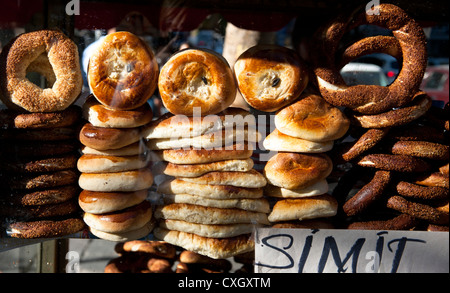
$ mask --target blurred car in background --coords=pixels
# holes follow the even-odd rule
[[[397,76],[400,70],[400,66],[396,58],[386,54],[380,53],[374,53],[355,59],[354,62],[359,63],[363,63],[372,64],[380,66],[385,75],[387,79],[389,84],[393,82]]]
[[[380,66],[374,64],[370,64],[354,62],[350,62],[341,69],[340,73],[344,80],[348,86],[359,85],[371,85],[388,86],[389,82],[385,74]]]
[[[449,64],[443,65],[431,65],[427,67],[421,86],[421,89],[427,92],[428,95],[440,106],[442,106],[449,102]]]

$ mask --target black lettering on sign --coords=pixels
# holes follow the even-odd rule
[[[413,242],[426,243],[426,241],[420,239],[416,239],[404,237],[398,239],[394,239],[388,242],[387,246],[390,252],[391,251],[392,253],[391,244],[397,242],[398,242],[397,249],[395,252],[394,258],[393,259],[391,273],[396,273],[400,264],[401,259],[407,242],[409,241]]]
[[[323,272],[328,259],[329,252],[331,250],[334,261],[338,269],[338,272],[344,272],[348,269],[343,269],[348,260],[352,257],[352,263],[351,267],[353,272],[356,272],[357,264],[359,255],[363,245],[366,239],[362,238],[357,239],[356,241],[350,249],[343,261],[341,259],[338,247],[335,240],[333,236],[325,237],[324,245],[321,257],[319,263],[318,268],[318,272],[322,273]]]
[[[258,262],[254,264],[260,266],[264,267],[280,269],[285,269],[292,268],[294,265],[294,261],[292,257],[285,250],[290,248],[292,245],[294,241],[293,236],[288,234],[275,234],[270,236],[269,236],[262,239],[261,242],[265,245],[277,251],[278,251],[287,258],[288,262],[288,264],[283,266],[274,266],[269,264],[265,264]],[[270,240],[275,238],[275,244],[281,237],[287,237],[289,241],[287,246],[280,248],[276,246],[271,245],[269,242]],[[281,257],[283,256],[278,256]]]
[[[311,235],[309,236],[307,236],[305,242],[301,256],[299,261],[298,268],[298,273],[302,273],[307,259],[312,246],[312,244],[313,236]]]

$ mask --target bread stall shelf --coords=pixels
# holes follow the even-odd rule
[[[404,194],[411,193],[422,193],[425,189],[413,185],[404,178],[400,179],[396,170],[378,171],[369,186],[364,186],[372,177],[372,171],[364,165],[381,164],[386,161],[386,153],[402,156],[414,146],[405,139],[398,139],[412,133],[391,123],[399,117],[385,110],[403,107],[405,103],[388,105],[387,109],[353,112],[348,108],[360,109],[349,104],[342,104],[331,98],[324,104],[319,88],[314,88],[317,82],[313,75],[322,76],[319,78],[325,80],[330,76],[322,75],[322,71],[314,71],[314,68],[323,69],[325,62],[324,56],[333,48],[337,50],[336,55],[346,54],[344,59],[340,60],[343,65],[360,53],[355,49],[344,52],[333,39],[328,42],[329,47],[311,49],[309,46],[317,36],[316,31],[322,26],[339,15],[343,15],[359,6],[369,9],[370,13],[376,14],[378,12],[371,9],[381,1],[346,1],[342,3],[330,0],[318,1],[263,1],[259,0],[237,1],[129,1],[125,4],[121,1],[76,1],[44,0],[40,1],[21,1],[13,4],[9,3],[0,19],[0,47],[4,48],[13,38],[21,33],[35,32],[41,29],[51,29],[56,28],[73,41],[77,48],[82,83],[80,92],[74,104],[84,111],[82,115],[84,120],[76,122],[77,128],[84,137],[80,137],[81,145],[78,154],[79,161],[78,174],[82,179],[80,185],[84,190],[82,194],[84,201],[78,213],[86,212],[91,218],[85,217],[86,227],[60,237],[25,239],[11,238],[3,229],[0,241],[0,253],[32,244],[40,244],[39,251],[45,251],[37,256],[38,271],[64,272],[66,268],[64,264],[69,251],[68,244],[71,239],[95,239],[100,238],[123,242],[131,236],[125,228],[113,228],[109,231],[98,231],[93,227],[105,227],[95,225],[104,214],[115,210],[103,210],[99,215],[97,207],[88,207],[88,201],[94,198],[99,199],[99,192],[126,193],[134,199],[127,204],[127,208],[138,206],[142,202],[144,191],[149,191],[149,196],[145,202],[151,202],[155,213],[151,222],[146,216],[137,224],[132,225],[133,229],[141,229],[137,237],[146,240],[155,240],[153,232],[148,233],[143,231],[153,231],[155,223],[155,214],[160,222],[164,220],[164,229],[179,227],[181,219],[187,228],[188,218],[171,218],[169,207],[183,208],[187,205],[194,205],[192,199],[183,198],[175,192],[171,194],[167,188],[180,188],[186,191],[186,186],[174,185],[175,183],[188,182],[192,184],[233,181],[226,170],[230,165],[220,167],[221,177],[199,176],[198,170],[191,171],[199,178],[186,178],[189,176],[180,176],[180,167],[172,162],[180,162],[179,158],[173,158],[169,148],[186,147],[183,140],[174,140],[168,133],[176,130],[161,127],[162,133],[155,125],[170,115],[170,111],[177,108],[168,103],[160,87],[152,90],[151,86],[156,86],[156,80],[146,79],[151,85],[146,86],[149,98],[145,106],[152,109],[152,123],[147,120],[131,126],[121,122],[113,126],[105,122],[104,110],[98,110],[100,114],[94,114],[101,106],[91,94],[95,86],[93,76],[88,83],[88,63],[93,73],[94,63],[89,64],[89,56],[96,50],[89,44],[95,44],[97,40],[103,40],[106,34],[113,36],[115,31],[128,31],[140,36],[148,45],[147,49],[155,55],[150,57],[156,62],[155,67],[162,71],[163,65],[170,61],[174,53],[185,47],[210,49],[223,56],[236,74],[236,98],[232,104],[227,102],[227,106],[240,108],[255,117],[257,133],[263,138],[254,143],[255,149],[241,158],[240,165],[245,159],[247,164],[243,169],[248,177],[237,188],[260,188],[267,183],[264,192],[264,203],[259,198],[257,203],[265,206],[267,201],[271,208],[267,212],[265,207],[259,208],[258,213],[265,211],[274,227],[270,229],[269,236],[263,233],[268,229],[256,230],[258,234],[268,237],[279,232],[291,236],[293,240],[308,239],[310,229],[324,229],[335,228],[340,231],[338,235],[359,235],[345,229],[352,220],[357,225],[368,220],[368,217],[361,216],[361,204],[345,200],[363,189],[373,193],[376,188],[388,189],[386,181],[398,183],[396,187],[402,197],[391,196],[387,205],[397,213],[405,215],[405,206],[412,207],[419,214],[415,216],[403,216],[402,220],[407,222],[419,217],[419,230],[428,229],[423,221],[428,221],[433,213],[437,213],[434,207],[423,212],[423,199],[419,203]],[[252,104],[251,98],[240,82],[236,65],[246,73],[249,69],[244,69],[244,53],[249,48],[261,44],[274,44],[291,49],[302,58],[300,68],[309,72],[308,85],[302,85],[300,90],[303,94],[300,105],[286,98],[285,103],[276,108],[259,107],[258,103]],[[444,48],[448,43],[448,2],[440,1],[407,1],[400,0],[381,2],[394,4],[401,8],[424,29],[427,43],[421,45],[427,46],[428,54],[427,59],[422,59],[423,65],[431,68],[433,64],[444,63],[448,67],[448,54]],[[442,119],[439,119],[443,112],[442,107],[448,100],[448,94],[446,100],[431,99],[422,94],[418,94],[413,105],[403,111],[406,113],[415,112],[411,119],[405,122],[406,114],[401,123],[412,124],[425,115],[429,124],[433,125],[426,138],[422,136],[426,149],[435,148],[434,156],[440,151],[447,153],[439,157],[423,159],[426,162],[416,168],[427,167],[438,170],[448,160],[448,133],[438,139],[431,134],[441,135],[436,129],[442,129]],[[324,157],[333,164],[333,168],[325,168],[314,184],[314,196],[311,192],[307,196],[298,183],[284,186],[283,183],[278,184],[277,175],[287,171],[282,169],[271,169],[275,159],[270,160],[275,152],[283,152],[286,158],[280,160],[291,160],[296,157],[300,165],[309,159],[317,163]],[[118,143],[131,139],[129,134],[139,128],[139,136],[136,140],[136,153],[129,148],[125,153],[114,153],[115,161],[112,165],[101,158],[105,153],[91,134],[99,129],[108,130],[118,129],[122,132],[127,132],[126,138],[118,139]],[[164,169],[153,168],[147,175],[146,184],[141,184],[142,180],[131,185],[139,186],[139,190],[123,187],[127,183],[134,182],[135,176],[125,180],[118,179],[112,180],[109,189],[98,189],[91,187],[101,181],[100,176],[88,173],[101,174],[105,170],[115,170],[129,174],[142,169],[149,161],[154,162],[156,153],[164,155],[160,163],[164,163],[173,169]],[[316,117],[316,120],[331,116],[340,118],[328,122],[326,132],[320,132],[326,139],[317,139],[319,131],[314,132],[310,137],[302,137],[305,126],[300,124],[292,131],[290,111],[298,112],[302,109],[311,109],[310,114],[320,108],[322,117]],[[297,221],[293,224],[300,230],[283,230],[292,226],[290,214],[296,217],[304,217],[293,207],[302,207],[306,204],[305,197],[313,195],[317,201],[315,204],[322,205],[323,210],[321,215],[312,216],[313,226],[303,226],[304,222]],[[354,30],[350,33],[342,34],[339,41],[345,43],[353,39],[382,34],[385,36],[382,42],[392,42],[397,51],[383,52],[393,55],[398,54],[398,43],[393,42],[392,34],[387,29],[378,29],[367,25],[363,28]],[[379,149],[380,154],[368,154],[360,160],[361,150],[350,149],[352,153],[346,148],[358,138],[365,138],[359,142],[364,147],[362,152],[366,152],[370,143],[375,145],[389,133],[399,141],[393,145]],[[37,71],[41,74],[27,73],[27,77],[44,89],[53,77],[45,72],[45,63]],[[123,115],[125,110],[127,115],[131,115],[129,111],[142,112],[134,104],[128,110],[101,100],[102,105],[108,105],[108,115]],[[189,229],[198,229],[199,225],[224,225],[219,212],[212,222],[210,211],[204,214],[209,220],[200,220],[194,224],[190,222]],[[385,85],[389,84],[398,75],[399,67],[379,67],[383,75],[382,80],[390,79]],[[270,78],[270,89],[276,89],[281,82],[292,80],[292,75],[280,78]],[[2,117],[1,139],[2,143],[11,138],[5,122],[7,118]],[[269,267],[270,259],[259,259],[268,251],[257,251],[256,263],[263,264],[258,268]],[[446,187],[433,188],[434,193],[442,193],[438,197],[448,200],[448,174]],[[203,77],[193,87],[197,90],[207,90],[209,78]],[[378,123],[383,118],[386,124],[381,127],[374,127],[373,112],[383,112],[383,117],[374,121]],[[382,208],[377,216],[384,220],[390,219],[392,210]],[[7,170],[2,162],[1,184],[10,179]],[[161,190],[169,194],[163,198],[167,201],[156,209],[155,204],[161,200]],[[419,160],[410,158],[405,168],[420,165]],[[419,48],[420,41],[415,46],[407,42],[404,52]],[[5,206],[4,211],[9,219],[16,217],[9,207]],[[448,238],[440,238],[442,232],[428,232],[437,236],[448,247]],[[268,59],[281,60],[284,52],[279,52]],[[169,183],[165,180],[169,173],[179,181],[175,180]],[[95,166],[88,163],[92,156],[98,156]],[[374,231],[382,232],[388,226],[375,226]],[[179,123],[178,137],[183,137],[183,126]],[[180,235],[171,240],[183,246]],[[127,65],[126,72],[132,72],[137,65]],[[90,118],[98,115],[97,125],[92,125]],[[414,75],[403,77],[402,82],[410,82]],[[441,226],[441,219],[432,218],[432,223]],[[220,110],[209,114],[218,115],[224,121],[221,115],[224,105]],[[32,102],[27,110],[34,111],[37,103]],[[160,239],[164,234],[159,227],[156,239]],[[130,170],[122,170],[122,165],[135,166]],[[430,74],[423,72],[415,75],[423,75],[428,79],[432,74],[430,70]],[[387,54],[381,54],[377,60],[380,61],[387,58]],[[264,241],[266,249],[275,245]],[[196,206],[195,213],[202,213],[200,206]],[[226,114],[237,115],[242,112],[223,112]],[[363,230],[360,235],[370,234],[369,230]],[[182,164],[186,170],[192,162]],[[118,132],[110,135],[119,137],[123,135]],[[316,245],[313,250],[319,250],[324,247]],[[381,101],[366,103],[381,105]],[[395,164],[398,169],[404,160]],[[178,107],[179,112],[185,114],[184,109]],[[254,182],[254,186],[246,186],[248,182]],[[420,60],[414,52],[415,62]],[[386,49],[382,44],[376,49]],[[249,51],[248,55],[261,53]],[[399,230],[409,230],[408,225]],[[408,70],[415,70],[420,66],[416,63],[416,67]],[[130,162],[130,154],[136,157]],[[219,201],[222,209],[225,201]],[[334,83],[328,79],[324,84]],[[429,112],[432,103],[434,112]],[[233,213],[233,218],[238,217],[238,213]],[[426,92],[425,84],[420,88]],[[233,87],[226,85],[225,91]],[[327,90],[335,89],[332,84]],[[439,36],[439,29],[445,32]],[[2,153],[8,153],[3,146]],[[119,76],[122,69],[117,67]],[[213,204],[213,200],[209,199],[208,204]],[[219,205],[216,197],[214,205]],[[268,224],[261,220],[258,224]],[[247,165],[251,158],[252,166]],[[371,229],[366,226],[358,229]],[[302,83],[299,81],[289,81],[293,83]],[[415,169],[412,174],[420,173]],[[415,82],[421,84],[421,78]],[[396,131],[387,131],[388,127]],[[446,148],[441,142],[446,141]],[[195,250],[200,248],[188,246]],[[415,192],[410,188],[418,188]],[[266,196],[269,192],[274,196]],[[372,44],[365,43],[369,48]],[[341,251],[348,252],[344,247]],[[250,84],[250,80],[243,82]],[[333,127],[339,129],[334,132]],[[433,236],[426,236],[428,240]],[[307,256],[304,249],[303,256]],[[86,211],[95,211],[92,214]],[[364,134],[365,129],[370,130]],[[209,234],[205,229],[203,233]],[[296,233],[301,230],[303,234]],[[408,67],[404,62],[403,67]],[[218,168],[216,163],[213,168]],[[301,174],[295,176],[306,176]],[[381,223],[370,223],[376,225]],[[302,76],[306,76],[303,71]],[[228,255],[225,251],[223,255]]]

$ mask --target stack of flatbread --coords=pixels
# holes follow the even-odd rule
[[[263,188],[266,184],[266,178],[253,168],[254,164],[251,158],[255,143],[261,139],[261,135],[255,128],[256,123],[253,115],[243,109],[229,108],[218,114],[198,117],[167,114],[154,121],[145,129],[148,148],[156,153],[161,160],[154,169],[155,174],[163,174],[167,179],[156,182],[158,193],[162,195],[161,204],[156,207],[155,218],[159,220],[158,226],[154,231],[155,237],[188,250],[214,258],[226,258],[253,250],[254,244],[251,234],[255,226],[269,224],[267,217],[270,208],[267,200],[263,198]]]

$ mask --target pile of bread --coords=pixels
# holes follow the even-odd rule
[[[339,220],[346,229],[370,229],[448,231],[449,215],[449,175],[448,110],[448,102],[443,109],[432,105],[430,96],[420,91],[415,99],[425,101],[423,108],[408,115],[396,115],[389,119],[373,120],[369,125],[363,116],[353,113],[348,114],[352,122],[351,134],[354,138],[341,143],[335,151],[336,165],[340,168],[344,163],[349,170],[339,181],[333,193],[342,200],[342,212]],[[387,113],[398,113],[397,109]],[[352,195],[351,189],[358,190]]]
[[[267,215],[269,208],[268,202],[262,198],[266,180],[262,174],[253,169],[252,152],[254,145],[261,137],[255,128],[255,118],[247,111],[229,107],[236,94],[236,88],[230,67],[226,61],[215,52],[195,50],[186,50],[175,54],[167,62],[161,70],[159,81],[163,103],[171,112],[154,121],[146,130],[147,146],[161,158],[161,162],[155,167],[155,174],[165,175],[161,181],[157,183],[157,192],[162,195],[162,202],[156,207],[155,216],[159,224],[154,230],[155,237],[184,248],[214,258],[225,258],[238,254],[253,250],[254,246],[251,234],[255,226],[268,224]],[[224,92],[227,96],[204,95],[204,92]],[[169,71],[174,69],[183,72],[184,76],[176,76]],[[220,101],[211,101],[206,108],[202,103],[216,98]],[[192,102],[190,106],[179,103],[186,99]],[[186,91],[178,92],[186,84],[191,84]],[[201,62],[190,60],[201,57]],[[171,85],[174,79],[178,83]]]
[[[3,49],[0,56],[0,98],[8,108],[0,110],[0,218],[8,236],[19,238],[38,238],[61,237],[81,231],[85,226],[81,218],[77,198],[79,193],[77,164],[78,154],[77,137],[81,116],[81,108],[71,104],[81,93],[82,81],[77,48],[73,42],[59,31],[39,31],[20,35],[9,42]],[[28,72],[37,72],[46,77],[47,86],[55,90],[44,90],[24,78]],[[49,48],[59,47],[48,57],[43,46],[31,50],[31,43],[49,44]],[[57,79],[51,70],[52,66],[65,76],[65,80]],[[55,54],[60,63],[54,62]],[[58,59],[66,53],[67,58]]]
[[[221,259],[243,254],[254,250],[253,232],[255,227],[312,228],[334,228],[333,222],[327,220],[337,215],[339,203],[335,196],[339,190],[330,195],[328,178],[333,170],[333,162],[329,155],[335,148],[335,141],[344,139],[349,132],[351,121],[356,125],[361,122],[361,117],[329,103],[309,85],[309,70],[295,51],[275,45],[259,45],[246,50],[231,68],[224,58],[215,52],[204,49],[188,49],[177,52],[159,69],[153,52],[142,40],[130,33],[120,32],[108,35],[97,48],[89,62],[88,81],[91,92],[81,107],[72,105],[81,92],[81,74],[75,45],[58,31],[41,31],[20,36],[3,49],[0,59],[0,97],[10,109],[1,111],[0,214],[6,221],[11,236],[29,238],[62,236],[77,232],[88,226],[90,232],[97,237],[114,241],[128,241],[145,237],[150,234],[163,242],[210,258]],[[440,131],[440,140],[430,141],[431,133],[421,132],[423,144],[406,142],[401,137],[414,130],[404,124],[395,135],[397,125],[366,127],[369,134],[378,135],[375,141],[366,134],[352,141],[352,147],[358,146],[358,154],[350,154],[347,148],[342,160],[364,167],[366,148],[391,135],[397,140],[388,152],[400,152],[414,147],[443,148],[443,156],[426,159],[433,162],[427,171],[446,175],[443,198],[447,200],[447,225],[448,218],[448,138],[442,135],[448,128],[448,119],[441,118],[438,123],[447,123],[445,127],[433,125],[432,129]],[[247,110],[232,107],[238,90],[249,106],[273,117],[273,128],[266,138],[258,131],[255,117]],[[155,119],[148,101],[157,89],[168,113]],[[27,68],[45,76],[51,89],[40,89],[25,78]],[[257,171],[252,156],[259,141],[268,152],[261,172]],[[33,51],[34,40],[56,47],[51,38],[61,39],[65,45],[61,50]],[[408,125],[432,125],[433,117],[428,106],[420,120],[408,121]],[[14,54],[23,54],[22,49],[31,54],[26,60],[10,57]],[[399,189],[417,188],[405,179]],[[173,264],[173,255],[163,257],[167,266]],[[149,197],[151,187],[156,187],[156,198]],[[82,143],[80,153],[75,142],[76,138]],[[67,79],[67,87],[60,83],[62,78]],[[431,98],[422,98],[431,104]]]
[[[308,77],[306,66],[295,51],[283,47],[273,46],[256,46],[241,54],[234,66],[236,76],[243,98],[254,108],[263,111],[273,113],[275,129],[264,139],[263,144],[264,148],[270,151],[269,158],[264,167],[264,175],[268,182],[264,190],[264,194],[272,199],[273,205],[268,218],[272,225],[279,227],[308,227],[316,228],[333,227],[329,222],[311,220],[331,217],[336,215],[337,209],[337,201],[328,192],[328,184],[326,179],[333,169],[333,163],[326,153],[333,148],[334,140],[341,138],[347,132],[350,122],[339,109],[329,104],[318,95],[307,89]]]
[[[83,155],[78,160],[77,167],[80,172],[79,185],[83,189],[79,197],[79,203],[84,212],[83,219],[90,228],[90,232],[100,238],[116,241],[122,241],[144,237],[152,231],[154,224],[152,217],[153,213],[151,204],[147,199],[148,191],[153,184],[153,175],[150,168],[150,156],[143,141],[143,129],[153,118],[152,109],[147,102],[156,87],[158,69],[152,50],[136,36],[130,33],[119,32],[110,35],[98,46],[89,61],[88,82],[92,93],[83,104],[83,116],[87,121],[80,131],[79,139],[82,144],[81,151]],[[120,56],[110,56],[113,45],[119,48]],[[151,84],[139,83],[140,74],[146,74],[145,80]],[[148,72],[143,70],[146,66],[151,68]],[[148,93],[141,90],[144,85]]]

